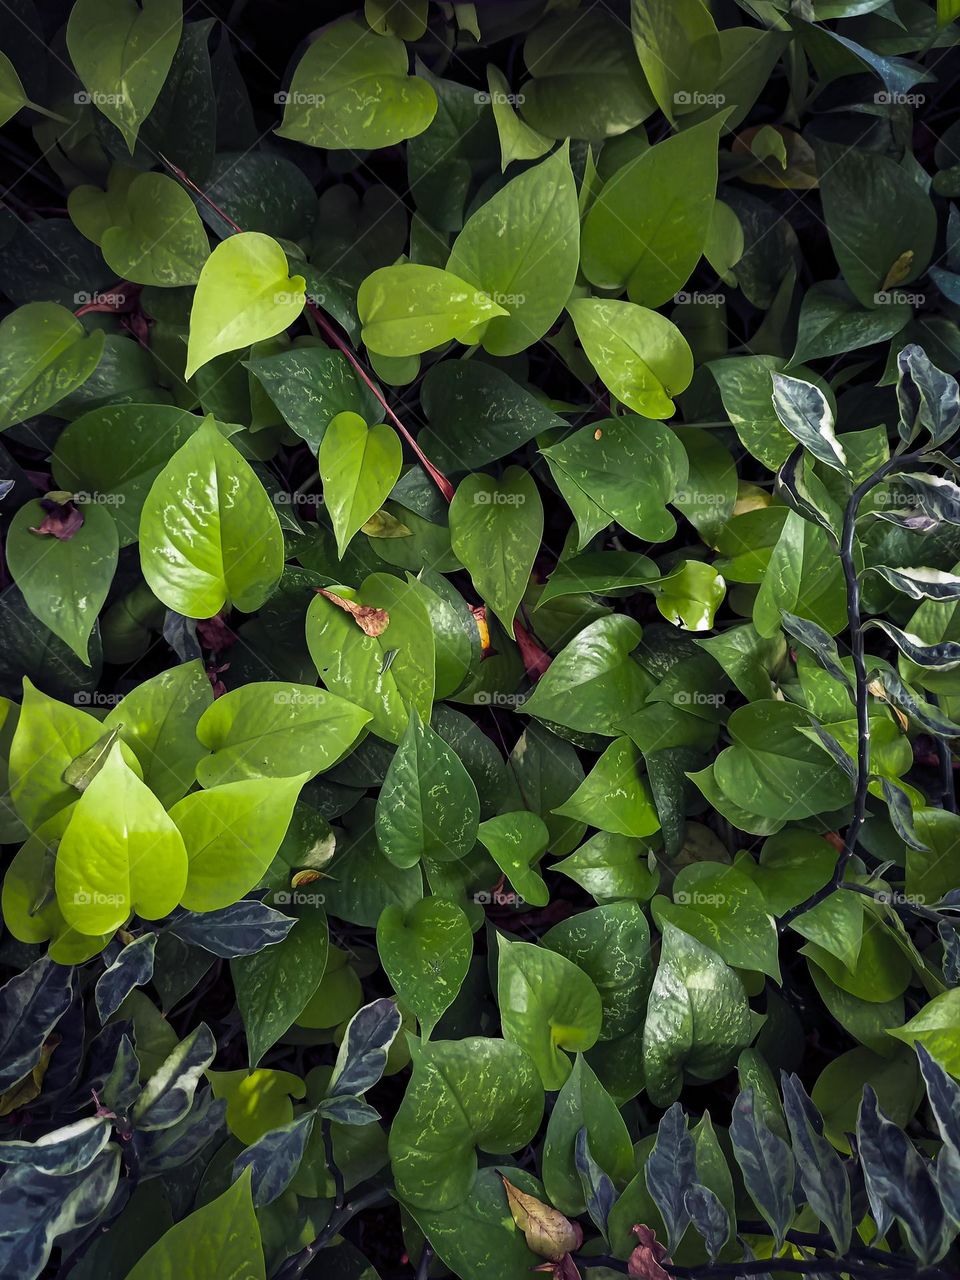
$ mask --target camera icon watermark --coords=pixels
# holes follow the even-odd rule
[[[673,95],[673,102],[675,106],[724,106],[727,97],[721,93],[706,93],[699,91],[678,90]]]
[[[276,906],[292,906],[323,907],[327,899],[324,894],[315,892],[308,892],[298,889],[274,891],[269,900]]]
[[[89,707],[112,708],[118,705],[122,701],[123,695],[116,693],[104,693],[97,690],[90,691],[84,690],[79,690],[74,693],[72,701],[76,707]]]
[[[98,891],[88,891],[78,890],[73,895],[73,901],[76,906],[98,906],[103,905],[114,906],[123,905],[127,902],[125,896],[121,894],[108,894]]]
[[[479,91],[473,94],[474,102],[479,105],[498,105],[521,106],[525,101],[525,95],[521,93],[514,93],[499,91],[490,92],[486,91]]]
[[[719,307],[725,304],[725,295],[717,293],[691,292],[681,291],[674,295],[673,299],[674,305],[694,305]]]
[[[290,105],[299,106],[322,106],[325,101],[325,95],[320,93],[305,93],[301,91],[278,91],[273,96],[274,104],[284,106]]]
[[[924,306],[926,299],[926,295],[922,293],[911,292],[898,289],[890,289],[877,291],[873,296],[873,301],[876,306],[893,305],[907,305],[915,307]]]
[[[709,693],[697,690],[679,690],[673,697],[674,704],[680,706],[701,706],[713,708],[722,707],[726,702],[725,695],[717,693]]]
[[[74,93],[73,98],[74,103],[78,105],[92,105],[100,107],[121,105],[127,102],[127,96],[124,92],[108,93],[97,91],[80,90]]]
[[[727,895],[720,893],[708,893],[697,891],[688,892],[682,890],[675,893],[674,900],[677,905],[688,906],[721,906],[727,901]]]
[[[482,490],[474,494],[473,501],[475,505],[516,506],[524,505],[526,499],[524,494],[509,493],[498,490],[490,491]]]
[[[475,892],[472,896],[474,903],[481,905],[489,905],[509,907],[519,907],[524,905],[526,900],[520,895],[514,892],[498,889],[492,890],[482,890]]]
[[[514,693],[510,694],[499,691],[489,691],[481,690],[474,694],[472,700],[475,706],[499,707],[514,710],[523,706],[529,695],[524,693]]]
[[[878,105],[901,105],[913,107],[922,106],[927,100],[926,95],[919,93],[906,93],[884,90],[874,93],[874,102]]]

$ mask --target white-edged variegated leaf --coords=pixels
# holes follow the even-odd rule
[[[773,405],[778,418],[787,431],[818,459],[843,474],[850,474],[843,446],[836,436],[833,414],[827,399],[819,389],[811,383],[779,373],[773,373]]]
[[[938,569],[927,567],[910,567],[870,566],[874,571],[896,589],[916,600],[929,599],[944,601],[960,599],[960,576]]]

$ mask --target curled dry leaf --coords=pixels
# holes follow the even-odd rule
[[[369,606],[363,606],[338,595],[323,588],[317,588],[317,592],[332,603],[351,615],[362,631],[370,637],[378,637],[385,631],[390,621],[389,615],[386,610]]]
[[[644,1225],[638,1224],[633,1227],[633,1232],[637,1237],[639,1242],[628,1260],[628,1275],[639,1280],[668,1280],[669,1274],[661,1264],[665,1262],[670,1263],[666,1247],[656,1240],[655,1231]]]

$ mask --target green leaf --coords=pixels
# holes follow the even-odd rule
[[[11,119],[28,103],[28,99],[16,70],[8,57],[0,50],[0,126],[4,125]]]
[[[124,762],[118,743],[80,798],[58,848],[56,863],[56,896],[65,920],[83,934],[102,934],[122,926],[133,911],[147,919],[157,919],[169,913],[180,900],[187,882],[187,853],[180,833],[155,796]]]
[[[701,0],[631,0],[631,26],[636,53],[658,105],[670,121],[702,106],[716,87],[721,65],[721,49],[717,29],[708,6]]]
[[[277,513],[256,474],[234,446],[207,420],[178,450],[156,478],[144,502],[140,523],[141,565],[148,584],[164,605],[190,618],[213,617],[228,601],[244,612],[253,612],[267,600],[280,578],[283,565],[283,540]]]
[[[823,209],[831,244],[846,284],[864,307],[873,308],[897,304],[897,289],[916,279],[926,269],[933,252],[937,222],[934,205],[907,165],[870,150],[819,142],[816,149]]]
[[[602,1021],[602,1004],[596,987],[578,966],[564,957],[535,944],[509,941],[499,934],[498,996],[504,1037],[523,1048],[535,1062],[546,1090],[560,1089],[570,1073],[571,1065],[565,1049],[575,1053],[591,1048],[598,1038]]]
[[[337,540],[338,553],[342,558],[352,537],[382,506],[400,475],[402,464],[402,448],[400,440],[393,428],[385,424],[369,427],[357,413],[341,411],[330,421],[319,447],[318,458],[325,502]]]
[[[118,537],[116,525],[104,507],[93,504],[82,505],[83,526],[66,539],[40,532],[46,513],[40,499],[21,506],[10,525],[6,541],[6,554],[8,566],[32,613],[71,648],[84,663],[91,665],[88,653],[90,636],[113,580],[118,554]]]
[[[579,1215],[585,1211],[586,1203],[576,1161],[576,1140],[580,1130],[586,1128],[591,1149],[602,1154],[604,1172],[617,1184],[622,1185],[629,1181],[635,1170],[633,1146],[626,1126],[614,1102],[583,1057],[578,1054],[572,1071],[560,1090],[550,1116],[544,1141],[542,1167],[545,1190],[551,1203],[567,1215]]]
[[[626,1035],[642,1026],[653,976],[649,926],[642,910],[636,902],[619,901],[578,913],[548,930],[541,939],[543,945],[572,961],[590,977],[599,992],[603,1008],[603,1020],[600,1041],[610,1041]]]
[[[885,1112],[897,1125],[906,1126],[912,1118],[922,1096],[922,1084],[916,1056],[904,1049],[892,1057],[882,1057],[863,1046],[848,1050],[832,1060],[820,1074],[812,1090],[811,1099],[823,1116],[825,1135],[838,1150],[850,1155],[850,1145],[846,1135],[856,1132],[857,1117],[865,1085],[870,1084],[877,1094]]]
[[[499,137],[501,156],[501,171],[505,171],[511,162],[538,159],[551,149],[551,140],[523,121],[516,112],[512,104],[518,97],[509,93],[509,83],[503,73],[492,63],[487,65],[487,81],[489,98]]]
[[[387,612],[388,626],[377,636],[366,635],[349,614],[321,595],[315,596],[308,609],[306,628],[309,651],[326,687],[371,712],[371,731],[396,744],[406,731],[411,710],[415,710],[423,721],[429,721],[433,700],[435,676],[435,644],[429,617],[418,588],[386,574],[374,574],[367,578],[356,593],[342,588],[340,593],[345,599]]]
[[[648,900],[656,890],[659,875],[649,867],[650,848],[643,842],[601,831],[593,836],[574,853],[562,861],[555,864],[552,869],[570,877],[601,903],[626,899]]]
[[[673,431],[658,423],[645,422],[631,414],[590,424],[557,443],[541,450],[549,465],[553,478],[576,518],[579,532],[578,549],[584,547],[595,534],[615,520],[634,536],[651,543],[670,540],[676,530],[676,520],[666,509],[688,479],[687,453]]]
[[[415,710],[411,710],[408,725],[385,776],[376,809],[376,833],[379,846],[389,860],[401,868],[413,866],[423,857],[443,861],[457,860],[470,852],[476,840],[479,818],[479,802],[475,785],[455,752],[429,725],[422,722]]]
[[[807,715],[797,706],[772,700],[755,703],[739,708],[730,718],[727,729],[734,744],[722,751],[715,764],[716,781],[727,794],[752,812],[783,820],[794,820],[839,808],[851,799],[851,788],[847,777],[837,766],[828,764],[823,752],[797,730],[808,723]]]
[[[199,417],[170,405],[154,404],[120,404],[94,408],[68,424],[58,438],[52,457],[53,475],[60,488],[101,504],[117,525],[121,547],[137,541],[143,503],[152,484],[164,466],[202,423]]]
[[[911,1047],[919,1043],[956,1079],[960,1079],[960,988],[953,988],[934,997],[911,1019],[901,1027],[888,1030],[887,1034],[895,1037]]]
[[[584,222],[582,260],[584,276],[594,285],[606,289],[626,289],[630,301],[653,309],[668,301],[683,287],[697,265],[708,239],[716,193],[718,136],[727,114],[723,113],[647,149],[619,169],[601,191]]]
[[[88,379],[100,361],[104,346],[103,334],[100,329],[88,334],[79,320],[63,307],[51,302],[30,302],[7,315],[0,324],[0,430],[53,407]]]
[[[641,754],[628,737],[620,737],[610,744],[576,791],[565,803],[554,811],[557,815],[579,820],[602,831],[638,838],[651,835],[660,828],[660,821],[648,789],[640,774]]]
[[[713,950],[731,967],[762,972],[780,983],[777,927],[759,888],[736,867],[707,862],[684,867],[674,880],[673,903],[664,898],[655,898],[652,904],[654,918],[662,930],[664,920],[668,921]]]
[[[406,1207],[419,1228],[429,1240],[437,1255],[453,1274],[468,1276],[472,1280],[523,1280],[541,1260],[528,1247],[509,1210],[501,1177],[506,1175],[513,1185],[530,1195],[541,1196],[544,1190],[538,1180],[524,1171],[501,1165],[481,1168],[466,1199],[449,1209],[433,1211],[411,1206]],[[356,1280],[375,1280],[374,1276],[365,1274]],[[345,1276],[341,1280],[354,1280]]]
[[[104,729],[118,729],[121,741],[126,743],[140,762],[144,781],[167,808],[185,795],[193,784],[197,764],[205,754],[205,748],[197,739],[197,726],[206,709],[213,703],[213,694],[209,679],[200,661],[193,661],[171,668],[138,685],[113,708],[103,722]]]
[[[454,243],[446,270],[476,286],[510,313],[489,323],[480,339],[485,350],[496,356],[512,356],[537,342],[557,320],[573,289],[579,260],[579,218],[576,189],[567,146],[506,184],[470,217]]]
[[[739,1053],[753,1038],[756,1028],[740,979],[715,952],[667,921],[663,930],[660,960],[651,993],[643,1038],[643,1062],[648,1095],[655,1106],[668,1107],[680,1094],[685,1071],[697,1081],[715,1080],[731,1069]]]
[[[186,1216],[152,1245],[128,1274],[127,1280],[185,1280],[189,1277],[204,1275],[212,1259],[216,1259],[217,1275],[223,1280],[264,1280],[266,1274],[260,1230],[251,1195],[251,1173],[245,1170],[240,1178],[221,1195]]]
[[[580,297],[566,306],[586,355],[609,391],[628,407],[647,418],[664,419],[673,415],[675,407],[672,397],[685,390],[693,376],[693,357],[688,344],[678,328],[661,314],[628,302]]]
[[[196,729],[198,740],[214,754],[203,756],[197,768],[197,779],[203,787],[258,778],[288,778],[304,772],[310,777],[331,767],[347,753],[371,718],[366,710],[312,685],[270,682],[255,682],[227,692],[206,709]]]
[[[71,10],[66,31],[66,42],[71,61],[87,91],[91,103],[119,129],[132,156],[140,127],[154,106],[172,64],[182,34],[182,0],[145,0],[141,6],[133,0],[77,0]]]
[[[286,254],[276,240],[260,232],[242,232],[221,241],[206,260],[199,277],[190,314],[187,362],[184,376],[188,379],[216,356],[247,347],[283,332],[299,317],[305,301],[305,281],[301,275],[290,277]]]
[[[519,1046],[493,1038],[469,1037],[456,1041],[412,1044],[413,1075],[390,1129],[389,1149],[397,1193],[414,1207],[442,1210],[461,1204],[470,1193],[478,1173],[476,1149],[499,1155],[522,1148],[539,1128],[543,1106],[542,1088],[533,1062]]]
[[[726,585],[722,576],[711,566],[699,561],[685,560],[666,576],[643,585],[643,589],[655,594],[658,610],[667,620],[689,631],[700,632],[713,628],[715,615],[726,594]]]
[[[477,837],[509,880],[515,891],[523,901],[539,907],[546,906],[550,899],[549,890],[535,868],[549,841],[549,832],[543,819],[525,809],[497,815],[481,823],[477,832]]]
[[[578,138],[598,141],[624,133],[642,122],[655,108],[641,68],[625,40],[621,21],[605,10],[592,10],[551,13],[531,31],[524,44],[523,57],[533,77],[522,84],[522,115],[535,129],[552,138]]]
[[[823,529],[791,511],[787,517],[755,600],[753,614],[754,627],[761,636],[769,639],[781,628],[783,611],[790,612],[818,625],[831,636],[839,634],[847,626],[846,599],[841,564],[834,545]]]
[[[633,619],[621,614],[595,620],[583,629],[555,658],[522,708],[524,712],[575,730],[617,737],[629,716],[644,703],[654,684],[630,654],[640,643],[641,629]]]
[[[912,316],[911,306],[898,301],[875,309],[863,308],[843,282],[825,281],[812,285],[803,298],[798,323],[797,340],[791,363],[826,357],[860,349],[891,338],[901,331]]]
[[[400,357],[418,354],[456,339],[463,342],[473,341],[481,327],[495,317],[510,315],[509,311],[472,284],[447,271],[431,266],[405,263],[378,269],[364,279],[357,296],[357,306],[362,326],[362,340],[369,350],[384,356]]]
[[[206,232],[191,197],[176,181],[158,173],[142,173],[127,188],[119,219],[105,230],[100,241],[101,250],[107,263],[120,277],[140,284],[172,287],[196,283],[210,251]]]
[[[779,421],[773,406],[773,374],[787,367],[784,359],[768,355],[736,356],[711,362],[709,367],[715,378],[721,394],[724,409],[744,446],[770,470],[776,470],[785,462],[796,446],[795,440]],[[815,377],[802,366],[791,366],[792,377],[815,382]]]
[[[377,925],[377,948],[384,970],[403,1004],[412,1011],[420,1023],[424,1039],[428,1039],[441,1016],[456,998],[467,974],[473,953],[473,941],[466,915],[458,905],[438,897],[423,899],[407,910],[397,905],[388,906],[382,913]]]
[[[297,65],[288,91],[283,95],[284,111],[282,124],[276,131],[280,136],[328,150],[356,149],[363,150],[387,147],[422,133],[430,124],[437,111],[437,95],[425,79],[408,75],[408,55],[403,41],[395,35],[374,33],[361,21],[351,15],[324,26]]]
[[[329,936],[326,918],[322,910],[307,905],[298,912],[298,918],[285,938],[277,944],[266,946],[258,953],[233,959],[230,963],[231,975],[247,1041],[249,1066],[253,1068],[258,1065],[263,1056],[290,1027],[315,993],[323,977],[326,966]]]
[[[450,507],[451,548],[471,575],[475,588],[501,621],[508,635],[512,635],[515,615],[526,589],[543,534],[543,508],[535,481],[523,467],[508,467],[499,482],[484,473],[471,474],[461,481]]]
[[[250,779],[190,793],[171,808],[170,815],[181,835],[189,858],[188,875],[179,900],[189,911],[211,911],[234,903],[256,885],[276,853],[289,825],[296,800],[308,774],[295,777]]]

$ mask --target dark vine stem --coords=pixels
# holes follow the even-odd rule
[[[780,917],[779,928],[781,932],[796,918],[818,905],[843,885],[847,866],[857,846],[865,819],[870,772],[869,692],[865,662],[865,647],[861,609],[860,582],[855,558],[856,524],[862,499],[892,472],[908,469],[921,458],[920,452],[892,457],[853,489],[845,506],[839,547],[839,553],[847,594],[847,618],[854,672],[857,733],[857,768],[853,812],[833,874],[828,882],[808,898],[788,910]]]
[[[335,1196],[334,1211],[338,1212],[343,1209],[346,1196],[344,1176],[336,1161],[333,1145],[332,1128],[332,1121],[325,1117],[321,1121],[321,1131],[326,1163],[329,1171],[333,1177],[335,1189]]]
[[[942,801],[945,809],[953,813],[958,813],[958,807],[955,789],[953,765],[951,750],[948,742],[939,737],[935,739],[935,744],[939,765],[942,794]],[[931,695],[934,704],[939,706],[939,701],[936,695]]]
[[[351,1202],[346,1203],[339,1212],[334,1212],[323,1230],[313,1241],[297,1254],[287,1260],[276,1272],[274,1280],[294,1280],[301,1275],[319,1251],[325,1247],[342,1229],[353,1218],[365,1210],[388,1202],[392,1199],[391,1190],[385,1186],[370,1191]]]

